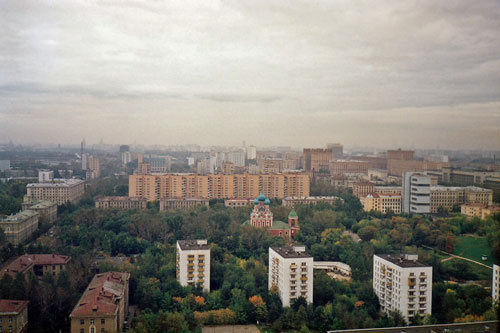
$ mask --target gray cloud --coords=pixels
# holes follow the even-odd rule
[[[419,128],[413,137],[405,136],[401,145],[434,144],[426,138],[441,138],[442,131],[467,133],[447,142],[451,146],[471,145],[478,147],[500,148],[496,129],[500,128],[498,103],[500,99],[500,4],[495,1],[466,2],[462,1],[355,1],[292,1],[57,1],[8,0],[0,3],[0,141],[7,135],[14,139],[51,141],[38,124],[51,120],[57,138],[75,142],[81,137],[117,142],[131,139],[146,142],[203,142],[217,144],[246,140],[258,144],[323,145],[325,141],[342,141],[349,145],[373,144],[373,137],[385,138],[398,137],[401,128]],[[96,133],[95,122],[102,124],[102,133]],[[64,128],[70,123],[78,124],[70,131]],[[165,122],[152,124],[151,116]],[[468,121],[462,124],[454,112]],[[286,124],[293,124],[294,134]]]

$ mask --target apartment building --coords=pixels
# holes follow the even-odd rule
[[[303,148],[303,168],[306,172],[310,172],[329,171],[329,163],[333,158],[333,153],[332,149],[314,148]]]
[[[330,161],[329,166],[329,170],[331,175],[336,175],[357,174],[368,174],[368,170],[372,168],[372,166],[369,162],[360,160],[356,160],[334,160]]]
[[[492,300],[494,303],[498,303],[500,299],[500,266],[495,264],[493,264],[492,283]]]
[[[410,254],[380,254],[373,256],[373,288],[379,300],[382,311],[387,312],[396,310],[400,312],[404,318],[408,321],[417,316],[423,316],[432,314],[432,266],[426,266],[418,261],[418,255]]]
[[[123,326],[128,310],[129,286],[130,273],[124,272],[108,272],[95,275],[80,299],[69,316],[71,321],[71,333],[97,333],[104,332],[108,333],[123,332]]]
[[[182,286],[197,285],[203,288],[203,291],[210,292],[210,249],[207,243],[207,240],[177,240],[176,263],[176,274],[177,280]]]
[[[83,180],[75,179],[55,179],[51,182],[45,183],[31,183],[26,185],[27,193],[24,198],[24,202],[28,202],[40,200],[46,200],[54,202],[60,205],[64,204],[68,202],[76,203],[83,197],[85,188],[85,183]]]
[[[38,212],[30,210],[23,210],[14,215],[11,215],[4,219],[0,219],[0,227],[3,231],[5,235],[7,243],[12,243],[10,244],[16,245],[20,244],[30,239],[32,235],[38,228],[39,219],[40,215]]]
[[[400,148],[396,150],[389,150],[386,152],[386,156],[387,160],[393,159],[396,160],[414,160],[414,151],[408,150],[403,150]]]
[[[277,292],[281,300],[284,307],[290,306],[297,298],[302,297],[309,303],[313,303],[313,257],[308,254],[305,250],[305,246],[286,246],[282,247],[269,247],[268,288]]]
[[[43,200],[39,200],[37,201],[29,202],[25,202],[21,205],[23,210],[31,210],[40,213],[39,222],[44,223],[53,224],[57,219],[57,204],[51,201]]]
[[[150,174],[137,174],[129,176],[129,196],[142,198],[152,201],[163,199],[195,198],[200,199],[254,198],[263,193],[270,198],[283,198],[287,196],[309,196],[309,176],[302,173],[281,173],[279,174],[245,174],[225,175],[221,174],[209,175],[187,174],[164,174],[160,175]]]
[[[365,197],[361,197],[360,200],[362,204],[365,211],[370,211],[372,210],[384,213],[388,213],[390,211],[396,214],[401,214],[401,207],[402,199],[401,195],[381,194],[373,193],[375,194],[370,194]]]
[[[159,203],[160,205],[159,207],[160,211],[175,209],[189,209],[198,206],[204,206],[208,207],[209,205],[209,199],[196,199],[189,198],[185,199],[161,199]]]
[[[338,203],[343,203],[344,201],[342,198],[334,196],[309,196],[307,197],[287,197],[282,200],[282,205],[288,207],[292,207],[292,208],[297,204],[316,204],[321,202],[325,202],[334,205]]]
[[[424,174],[412,172],[405,172],[403,179],[403,191],[402,206],[403,212],[408,213],[427,214],[431,212],[430,205],[430,177]]]
[[[57,276],[61,271],[65,270],[72,258],[68,256],[55,254],[28,254],[20,256],[2,268],[0,272],[0,278],[5,274],[7,274],[14,278],[18,272],[26,275],[32,272],[37,276],[41,278],[45,275]]]
[[[28,332],[28,301],[24,300],[16,300],[0,299],[0,332],[7,332],[24,333]]]
[[[98,208],[108,209],[108,208],[131,209],[147,209],[147,200],[142,198],[135,197],[119,196],[107,196],[105,197],[100,197],[95,200],[95,207]]]
[[[488,216],[494,213],[500,213],[500,206],[496,205],[492,205],[490,206],[480,203],[467,203],[461,205],[461,214],[465,215],[469,217],[478,217],[482,219],[484,219]]]
[[[437,186],[430,186],[430,207],[431,213],[437,213],[439,206],[449,210],[466,203],[475,203],[487,206],[491,206],[493,201],[493,191],[489,189],[485,189],[473,186],[461,187]]]
[[[101,165],[100,160],[98,157],[94,156],[89,156],[87,161],[87,165],[86,178],[91,180],[99,178],[101,175]]]

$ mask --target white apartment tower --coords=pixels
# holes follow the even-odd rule
[[[494,303],[499,302],[500,298],[500,289],[499,291],[500,285],[500,266],[495,264],[493,264],[493,268],[492,285],[492,299]]]
[[[176,266],[176,274],[177,280],[182,286],[195,285],[200,285],[205,292],[210,292],[210,249],[207,244],[207,240],[178,240],[177,243]]]
[[[430,315],[432,312],[432,267],[424,265],[418,261],[418,255],[414,254],[380,254],[373,257],[373,287],[375,292],[378,297],[382,310],[386,312],[393,311],[399,311],[408,322],[412,317]]]
[[[54,173],[52,170],[44,169],[40,169],[38,172],[38,179],[39,183],[45,183],[52,182],[54,178]]]
[[[415,172],[405,172],[403,179],[403,212],[407,213],[428,214],[431,212],[430,207],[430,176]]]
[[[283,247],[269,247],[269,257],[268,286],[269,290],[276,288],[284,307],[290,306],[293,301],[300,297],[304,297],[308,303],[313,303],[313,257],[305,252],[305,246]]]

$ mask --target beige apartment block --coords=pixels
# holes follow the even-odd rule
[[[28,332],[28,301],[24,300],[16,300],[0,299],[0,332],[7,332],[24,333]]]
[[[40,215],[39,223],[40,222],[51,224],[57,220],[57,204],[51,201],[44,200],[46,201],[38,200],[40,201],[29,202],[25,202],[21,205],[23,210],[28,210],[37,211]]]
[[[32,235],[38,228],[39,218],[40,214],[38,212],[30,210],[24,210],[8,217],[0,220],[0,227],[3,231],[5,235],[7,243],[10,243],[14,245],[17,245],[26,241],[30,239]]]
[[[69,202],[76,203],[83,197],[85,189],[85,183],[83,180],[75,179],[55,179],[51,182],[43,183],[35,183],[27,184],[26,189],[27,189],[27,193],[24,198],[24,202],[28,202],[40,200],[46,200],[54,202],[59,205]]]
[[[390,211],[396,214],[401,214],[401,209],[402,199],[401,195],[381,194],[373,193],[375,194],[370,194],[365,197],[361,197],[360,200],[362,204],[365,211],[370,211],[372,210],[384,213],[384,214]]]
[[[100,197],[95,200],[95,208],[101,208],[105,209],[109,208],[130,209],[147,209],[147,200],[142,198],[122,196],[109,196],[105,197]]]

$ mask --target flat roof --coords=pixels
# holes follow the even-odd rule
[[[181,250],[208,250],[210,249],[208,245],[206,240],[178,240],[177,242]]]
[[[50,207],[55,206],[57,206],[57,203],[50,201],[46,200],[44,201],[37,201],[32,203],[30,207],[30,209],[41,209]]]
[[[304,251],[296,251],[296,247],[284,246],[282,247],[269,247],[277,253],[284,258],[311,258],[313,257],[306,252]]]
[[[386,260],[400,267],[406,268],[417,267],[431,267],[431,266],[423,264],[417,260],[411,260],[405,259],[405,255],[403,254],[375,254],[375,256],[379,256],[378,257]]]
[[[11,215],[4,219],[0,219],[0,222],[18,222],[34,216],[40,214],[36,211],[30,210],[24,210],[19,212],[14,215]]]
[[[144,199],[140,197],[136,197],[120,196],[103,196],[105,197],[100,197],[95,200],[99,202],[119,201],[147,201],[147,199]]]
[[[25,185],[28,187],[40,188],[47,187],[70,187],[84,183],[84,181],[79,179],[54,179],[53,182],[39,183],[32,183]]]

